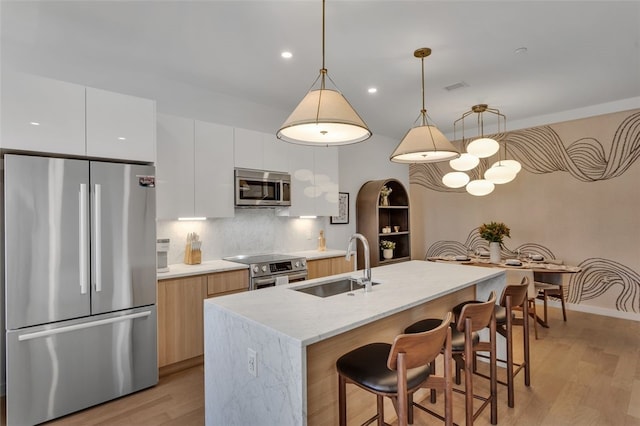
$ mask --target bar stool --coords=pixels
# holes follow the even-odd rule
[[[506,360],[497,358],[497,360],[506,364],[506,369],[507,381],[496,380],[498,383],[507,386],[508,402],[508,407],[514,407],[514,380],[516,375],[523,369],[525,373],[525,385],[530,387],[530,355],[529,328],[528,295],[529,285],[527,277],[523,277],[520,284],[511,285],[507,285],[502,293],[500,304],[495,306],[495,311],[497,332],[505,338],[506,342]],[[523,343],[524,361],[520,363],[515,363],[513,358],[513,325],[519,325],[523,326]],[[514,317],[514,310],[522,310],[523,314],[522,319]],[[453,312],[460,312],[464,304],[471,302],[464,302],[453,308]],[[474,362],[474,374],[490,379],[490,376],[478,372]],[[486,358],[486,356],[479,354],[476,356]],[[514,371],[514,366],[517,367]]]
[[[456,323],[452,325],[452,355],[456,363],[457,373],[463,367],[465,374],[465,390],[452,389],[453,391],[465,394],[465,411],[466,425],[472,425],[474,420],[484,409],[489,404],[491,408],[491,424],[497,424],[497,378],[495,302],[496,298],[495,292],[492,291],[487,302],[473,302],[467,303],[462,307]],[[475,355],[477,351],[490,352],[490,395],[485,397],[473,394],[473,380]],[[405,333],[420,333],[432,326],[432,320],[426,319],[415,323],[405,329]],[[481,341],[478,332],[489,326],[489,341]],[[473,406],[473,398],[483,401],[482,405],[475,412]]]
[[[398,425],[404,426],[413,421],[408,405],[417,406],[412,399],[413,393],[424,387],[444,390],[445,398],[445,413],[444,418],[422,407],[426,411],[444,420],[447,426],[452,426],[451,333],[450,325],[452,316],[450,311],[436,328],[416,334],[400,334],[395,339],[393,345],[384,343],[373,343],[355,349],[341,356],[336,363],[339,381],[339,425],[347,426],[346,384],[351,383],[377,396],[377,413],[365,423],[367,425],[377,420],[378,425],[384,425],[383,397],[390,397],[398,416]],[[445,373],[441,376],[430,374],[430,366],[442,351],[444,355]]]

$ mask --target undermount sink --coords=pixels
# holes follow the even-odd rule
[[[342,278],[336,280],[320,283],[305,287],[293,288],[293,290],[309,294],[320,297],[327,297],[351,291],[362,289],[364,286],[354,279],[348,278]],[[372,285],[376,285],[381,284],[378,282],[372,282]]]

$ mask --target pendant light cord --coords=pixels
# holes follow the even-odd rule
[[[425,96],[425,87],[424,80],[425,82],[424,73],[424,57],[425,56],[421,57],[421,69],[422,67],[421,76],[422,98],[422,107],[421,111],[422,117],[422,125],[424,126],[427,124],[426,119]]]

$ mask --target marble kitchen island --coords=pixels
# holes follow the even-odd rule
[[[351,296],[346,293],[324,298],[292,290],[344,276],[362,276],[360,271],[211,299],[204,301],[205,333],[205,420],[207,425],[333,425],[338,424],[336,359],[344,353],[360,345],[377,341],[389,342],[412,322],[428,317],[440,318],[457,303],[473,298],[486,299],[491,290],[500,293],[505,284],[505,272],[499,269],[453,265],[422,261],[410,261],[371,269],[373,281],[380,282],[369,294],[360,289]],[[375,408],[375,397],[351,386],[348,395],[349,421],[364,421]],[[255,353],[255,377],[250,371],[251,353]],[[389,403],[386,413],[390,418],[394,413]]]

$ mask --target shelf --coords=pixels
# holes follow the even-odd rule
[[[381,209],[407,209],[410,207],[405,205],[391,206],[384,206],[378,205],[378,208]]]
[[[409,196],[407,191],[402,183],[395,179],[385,179],[366,182],[358,193],[356,204],[357,223],[357,232],[365,236],[369,242],[370,247],[380,247],[380,240],[388,240],[395,243],[394,258],[389,260],[383,260],[381,250],[370,250],[370,265],[374,267],[380,265],[410,260],[411,252]],[[384,186],[392,190],[389,196],[389,206],[380,206],[381,190]],[[364,264],[364,254],[358,249],[358,267],[362,268]],[[392,229],[396,227],[401,230],[397,232],[381,233],[382,228]]]
[[[407,261],[411,260],[410,257],[398,257],[400,258],[385,259],[381,259],[379,263],[380,265],[389,264]]]
[[[398,235],[409,235],[409,232],[407,231],[398,231],[400,232],[382,233],[377,234],[381,237],[391,236]]]

